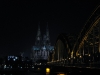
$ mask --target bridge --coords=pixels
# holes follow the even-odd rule
[[[87,67],[100,67],[100,5],[99,5],[92,14],[84,26],[79,35],[75,43],[74,44],[73,46],[72,43],[74,43],[70,41],[67,35],[63,34],[60,34],[57,39],[54,47],[54,51],[52,55],[52,59],[50,60],[49,60],[48,64],[56,65],[67,66],[80,66],[84,67],[82,66]]]

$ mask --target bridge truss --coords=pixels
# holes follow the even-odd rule
[[[88,20],[80,33],[80,34],[77,39],[74,45],[74,46],[69,45],[73,42],[71,42],[68,40],[68,36],[67,36],[64,34],[60,34],[57,39],[55,46],[53,55],[52,56],[52,61],[51,61],[48,63],[58,64],[56,63],[60,64],[58,63],[63,64],[75,64],[73,65],[78,64],[96,64],[94,63],[99,64],[100,62],[100,4],[92,14]]]

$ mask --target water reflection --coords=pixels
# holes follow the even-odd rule
[[[28,72],[26,73],[8,73],[2,74],[4,73],[0,74],[1,75],[42,75],[44,74],[36,73]]]
[[[35,73],[17,73],[9,74],[5,73],[7,74],[0,74],[1,75],[51,75],[53,74],[47,74]],[[67,75],[68,74],[60,73],[58,73],[56,74],[53,75]]]

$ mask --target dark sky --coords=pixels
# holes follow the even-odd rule
[[[53,1],[45,0],[47,1],[40,0],[42,1],[36,0],[32,0],[34,1],[29,0],[25,1],[17,0],[10,0],[12,1],[7,0],[3,0],[3,2],[0,2],[0,39],[0,55],[14,54],[18,54],[18,53],[23,51],[27,53],[27,55],[30,53],[31,49],[35,42],[36,35],[38,26],[39,21],[40,22],[41,32],[43,34],[45,33],[46,25],[48,21],[50,36],[51,43],[53,46],[58,35],[59,34],[65,32],[63,33],[69,34],[73,34],[78,35],[84,25],[91,14],[100,2],[99,0],[98,1],[94,0],[65,0],[61,1],[59,0]]]

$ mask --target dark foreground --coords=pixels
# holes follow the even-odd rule
[[[95,75],[100,75],[100,69],[98,68],[88,68],[74,67],[69,67],[55,66],[35,66],[34,69],[20,70],[0,70],[0,75],[61,75],[59,74],[68,75],[92,75],[90,74],[94,75],[97,74]],[[46,68],[50,68],[50,73],[46,73]]]

